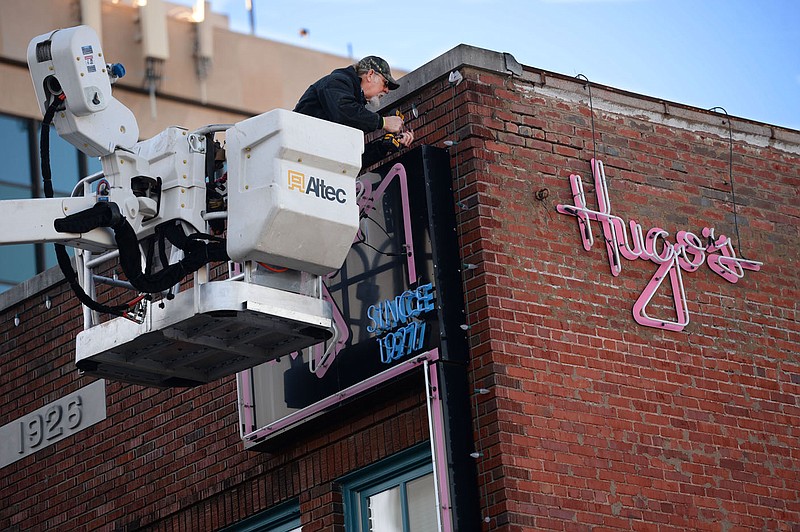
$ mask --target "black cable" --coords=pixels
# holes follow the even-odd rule
[[[727,111],[723,108],[718,106],[708,110],[713,111],[720,110],[725,114],[728,127],[729,141],[729,178],[731,189],[735,230],[737,239],[737,248],[742,258],[746,258],[742,252],[738,223],[737,206],[735,195],[735,190],[732,170],[733,164],[733,151],[732,126],[730,118]]]
[[[166,237],[162,230],[164,226],[157,226],[155,229],[155,234],[158,235],[158,242],[159,258],[161,266],[164,267],[169,264],[169,260],[166,251]]]
[[[130,223],[123,216],[118,222],[110,225],[112,229],[120,251],[120,264],[129,282],[139,291],[149,293],[154,293],[166,290],[179,282],[184,277],[210,262],[220,262],[229,260],[224,242],[217,242],[206,244],[188,237],[183,231],[179,224],[169,225],[170,221],[163,224],[163,232],[169,242],[185,252],[184,258],[173,264],[162,264],[162,269],[150,275],[143,272],[141,266],[141,255],[136,234]],[[105,204],[109,206],[114,204]]]
[[[54,198],[54,193],[52,183],[52,179],[51,170],[49,162],[49,142],[50,126],[56,111],[63,105],[63,98],[56,97],[48,107],[46,111],[41,124],[40,139],[40,147],[41,169],[42,173],[44,194],[46,198]]]
[[[152,269],[155,252],[155,247],[156,239],[152,238],[146,243],[145,262],[145,273],[148,274],[152,273]]]
[[[197,232],[186,236],[187,239],[192,240],[204,240],[222,243],[226,243],[226,238],[206,233]]]
[[[80,302],[92,310],[123,317],[125,311],[132,307],[128,304],[112,306],[105,305],[95,301],[84,291],[79,282],[77,274],[73,267],[69,256],[64,245],[56,243],[54,245],[58,265],[66,280]],[[54,98],[53,102],[48,106],[41,125],[40,142],[40,154],[44,193],[46,198],[54,198],[54,193],[52,183],[52,176],[50,164],[50,147],[49,143],[50,125],[56,112],[63,104],[63,95]]]
[[[371,217],[368,213],[364,212],[362,216],[367,219],[371,221],[382,230],[382,232],[388,237],[386,238],[392,239],[392,237],[383,226],[378,221]]]
[[[588,91],[589,100],[590,106],[590,112],[591,126],[593,146],[593,157],[596,161],[596,141],[594,120],[593,101],[591,90],[591,83],[588,78],[582,74],[578,74],[576,78],[585,80]]]
[[[380,255],[389,257],[408,256],[407,251],[406,253],[392,252],[385,252],[378,249],[364,240],[358,240],[354,243],[358,244],[362,244],[371,249]]]
[[[367,243],[365,239],[361,239],[356,241],[357,244],[363,244],[373,250],[377,253],[381,255],[389,257],[404,256],[408,256],[408,252],[387,252],[381,251],[376,248],[368,243]],[[367,219],[373,222],[386,236],[390,241],[393,238],[383,226],[378,221],[371,217],[369,213],[365,211],[362,213],[362,217]]]

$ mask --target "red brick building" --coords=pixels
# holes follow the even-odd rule
[[[1,295],[0,424],[22,434],[22,448],[4,449],[0,480],[2,529],[217,530],[350,530],[382,518],[382,497],[395,497],[407,531],[430,510],[433,485],[445,530],[798,530],[800,523],[800,324],[798,319],[800,239],[800,136],[798,132],[639,95],[519,65],[510,55],[460,46],[406,76],[402,87],[383,108],[410,116],[419,143],[434,146],[402,155],[410,183],[412,224],[427,246],[418,265],[421,279],[432,280],[439,308],[430,319],[435,354],[417,367],[308,413],[303,423],[286,423],[267,436],[244,390],[255,390],[261,381],[230,378],[189,389],[156,389],[80,376],[74,365],[75,336],[82,326],[81,310],[57,271],[49,271]],[[388,367],[395,368],[420,355],[402,352]],[[395,169],[391,160],[376,173],[382,180]],[[317,382],[305,380],[301,391],[314,390]],[[363,349],[374,359],[376,342]]]

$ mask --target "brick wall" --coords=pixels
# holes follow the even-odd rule
[[[442,142],[442,130],[460,143],[452,149],[459,193],[462,248],[465,260],[479,268],[465,271],[473,363],[471,370],[477,385],[491,391],[477,397],[476,439],[485,456],[478,462],[484,515],[491,515],[491,530],[589,530],[595,528],[666,530],[797,530],[800,525],[800,326],[798,322],[800,179],[800,146],[748,133],[745,121],[734,121],[733,168],[741,248],[737,242],[730,198],[728,125],[723,116],[701,116],[699,121],[646,109],[658,102],[637,102],[639,109],[618,103],[626,96],[594,86],[594,139],[587,87],[576,80],[546,78],[529,69],[519,78],[462,67],[463,83],[440,93],[438,106],[455,110],[455,119],[443,117],[429,138]],[[657,267],[653,262],[623,260],[619,277],[611,274],[598,223],[594,223],[595,247],[584,252],[575,218],[556,213],[555,204],[573,204],[568,179],[573,172],[582,175],[590,207],[595,208],[590,161],[595,150],[605,167],[614,214],[644,226],[665,228],[672,242],[680,229],[699,234],[704,226],[731,236],[738,255],[765,262],[760,272],[749,272],[736,284],[728,283],[706,266],[683,275],[691,321],[681,333],[640,326],[633,320],[631,308]],[[662,293],[653,301],[663,312],[672,301]]]

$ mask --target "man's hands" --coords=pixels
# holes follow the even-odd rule
[[[412,130],[408,130],[396,135],[396,138],[399,143],[405,147],[409,147],[413,141],[414,137],[414,134]]]
[[[404,125],[404,117],[398,113],[397,115],[388,116],[383,118],[383,129],[391,134],[391,141],[398,147],[401,145],[408,148],[414,140],[414,134],[412,130],[403,131]]]
[[[404,121],[402,117],[398,116],[388,116],[383,118],[383,128],[388,132],[395,133],[399,133],[402,129],[404,125]]]

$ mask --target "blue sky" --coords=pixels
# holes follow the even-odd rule
[[[382,55],[394,67],[411,71],[461,43],[512,54],[520,63],[566,75],[584,74],[593,82],[701,108],[724,107],[731,115],[800,130],[800,0],[404,0],[396,1],[356,0],[254,0],[255,35],[348,56]],[[212,11],[229,14],[232,30],[247,33],[252,31],[244,0],[211,0]],[[172,0],[190,6],[194,0]],[[308,30],[308,36],[300,37],[300,29]]]

